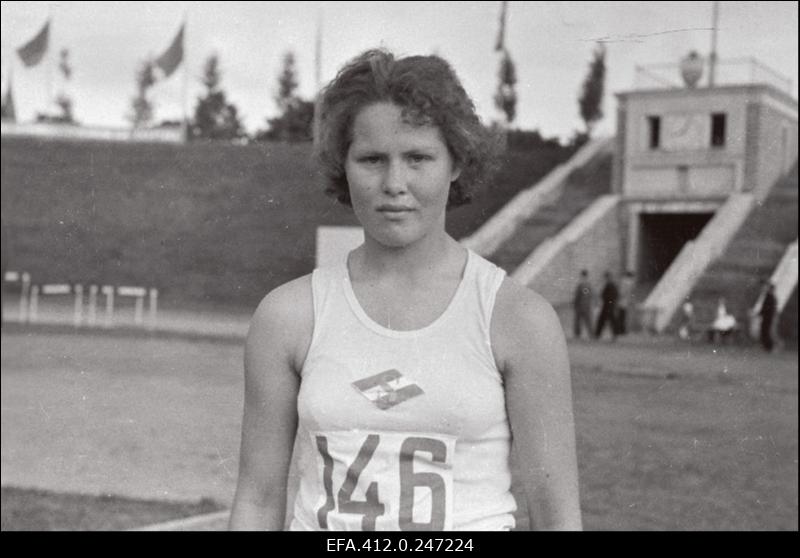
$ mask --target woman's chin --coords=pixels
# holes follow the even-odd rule
[[[387,248],[395,249],[404,248],[415,243],[420,240],[420,236],[411,231],[401,230],[395,230],[393,231],[380,231],[373,235],[373,239],[379,244]]]

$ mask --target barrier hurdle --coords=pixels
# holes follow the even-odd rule
[[[72,285],[68,284],[45,284],[41,285],[33,285],[31,288],[27,319],[30,323],[37,323],[39,320],[39,298],[42,296],[61,296],[74,294],[73,316],[72,320],[74,327],[81,327],[83,320],[83,286],[79,284]]]
[[[135,299],[134,304],[134,323],[138,326],[144,326],[144,298],[149,297],[147,329],[154,329],[157,322],[157,304],[158,290],[154,288],[148,289],[144,287],[132,286],[124,286],[114,287],[110,285],[105,285],[100,289],[106,298],[104,327],[112,327],[115,304],[115,296]],[[96,323],[96,305],[97,287],[93,286],[90,290],[89,309],[90,323]]]
[[[30,274],[26,272],[20,273],[16,271],[6,271],[3,277],[3,288],[5,288],[5,283],[15,283],[19,282],[21,286],[21,291],[20,295],[18,321],[25,323],[28,319],[29,298],[30,290]]]
[[[3,287],[7,283],[21,283],[21,291],[18,322],[27,323],[40,323],[40,298],[47,296],[59,296],[74,295],[72,322],[75,327],[88,326],[109,328],[114,326],[115,301],[117,297],[134,299],[134,325],[152,330],[157,326],[158,289],[134,286],[92,285],[88,287],[88,304],[84,314],[84,286],[80,284],[57,283],[31,285],[30,274],[10,271],[3,275]],[[105,295],[105,305],[102,323],[98,320],[98,295]],[[147,299],[147,317],[145,321],[145,299]]]

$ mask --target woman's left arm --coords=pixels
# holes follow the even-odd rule
[[[507,279],[499,289],[491,326],[492,346],[496,361],[504,377],[507,408],[517,466],[518,482],[524,490],[529,512],[531,530],[580,530],[582,526],[580,508],[573,408],[569,363],[565,339],[560,320],[550,304],[538,294]]]

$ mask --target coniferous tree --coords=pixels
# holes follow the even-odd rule
[[[136,85],[136,96],[132,97],[131,106],[132,111],[128,116],[134,127],[140,127],[152,121],[154,114],[154,108],[152,103],[147,97],[147,91],[155,82],[155,77],[153,64],[151,60],[146,60],[137,69],[135,77]]]
[[[601,42],[593,52],[593,57],[590,63],[588,73],[583,83],[582,93],[579,99],[580,114],[585,124],[587,138],[590,137],[594,126],[603,116],[602,103],[604,92],[605,66],[605,48]]]
[[[275,101],[280,113],[277,117],[268,119],[268,129],[258,133],[256,139],[260,141],[267,140],[292,141],[307,141],[312,139],[313,131],[314,104],[299,97],[295,92],[298,86],[294,54],[290,51],[284,55],[282,70],[278,78],[278,90],[275,97]]]
[[[502,110],[506,117],[506,122],[509,124],[513,121],[516,115],[516,110],[517,96],[515,90],[515,85],[517,81],[515,66],[507,50],[504,49],[500,63],[498,88],[494,98],[495,103],[498,109]]]
[[[213,54],[206,60],[202,82],[207,90],[205,96],[198,99],[193,120],[190,127],[190,137],[194,139],[229,140],[239,139],[246,135],[240,120],[237,108],[227,101],[226,94],[220,87],[221,75],[218,55]]]
[[[72,98],[67,91],[69,82],[73,71],[69,58],[69,49],[63,48],[60,52],[59,70],[63,79],[63,86],[56,99],[56,103],[61,110],[61,114],[57,116],[60,121],[66,123],[74,123],[73,102]]]

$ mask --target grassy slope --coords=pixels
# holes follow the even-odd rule
[[[241,146],[218,144],[170,145],[48,141],[32,139],[2,139],[2,213],[10,238],[9,269],[31,272],[34,282],[70,282],[144,285],[158,287],[166,305],[223,304],[250,308],[272,287],[310,271],[314,265],[316,225],[356,225],[351,212],[322,193],[322,180],[310,162],[310,144]],[[567,150],[555,148],[534,153],[510,153],[491,191],[479,192],[473,205],[451,212],[447,228],[458,238],[474,230],[521,188],[529,186],[568,156]]]

